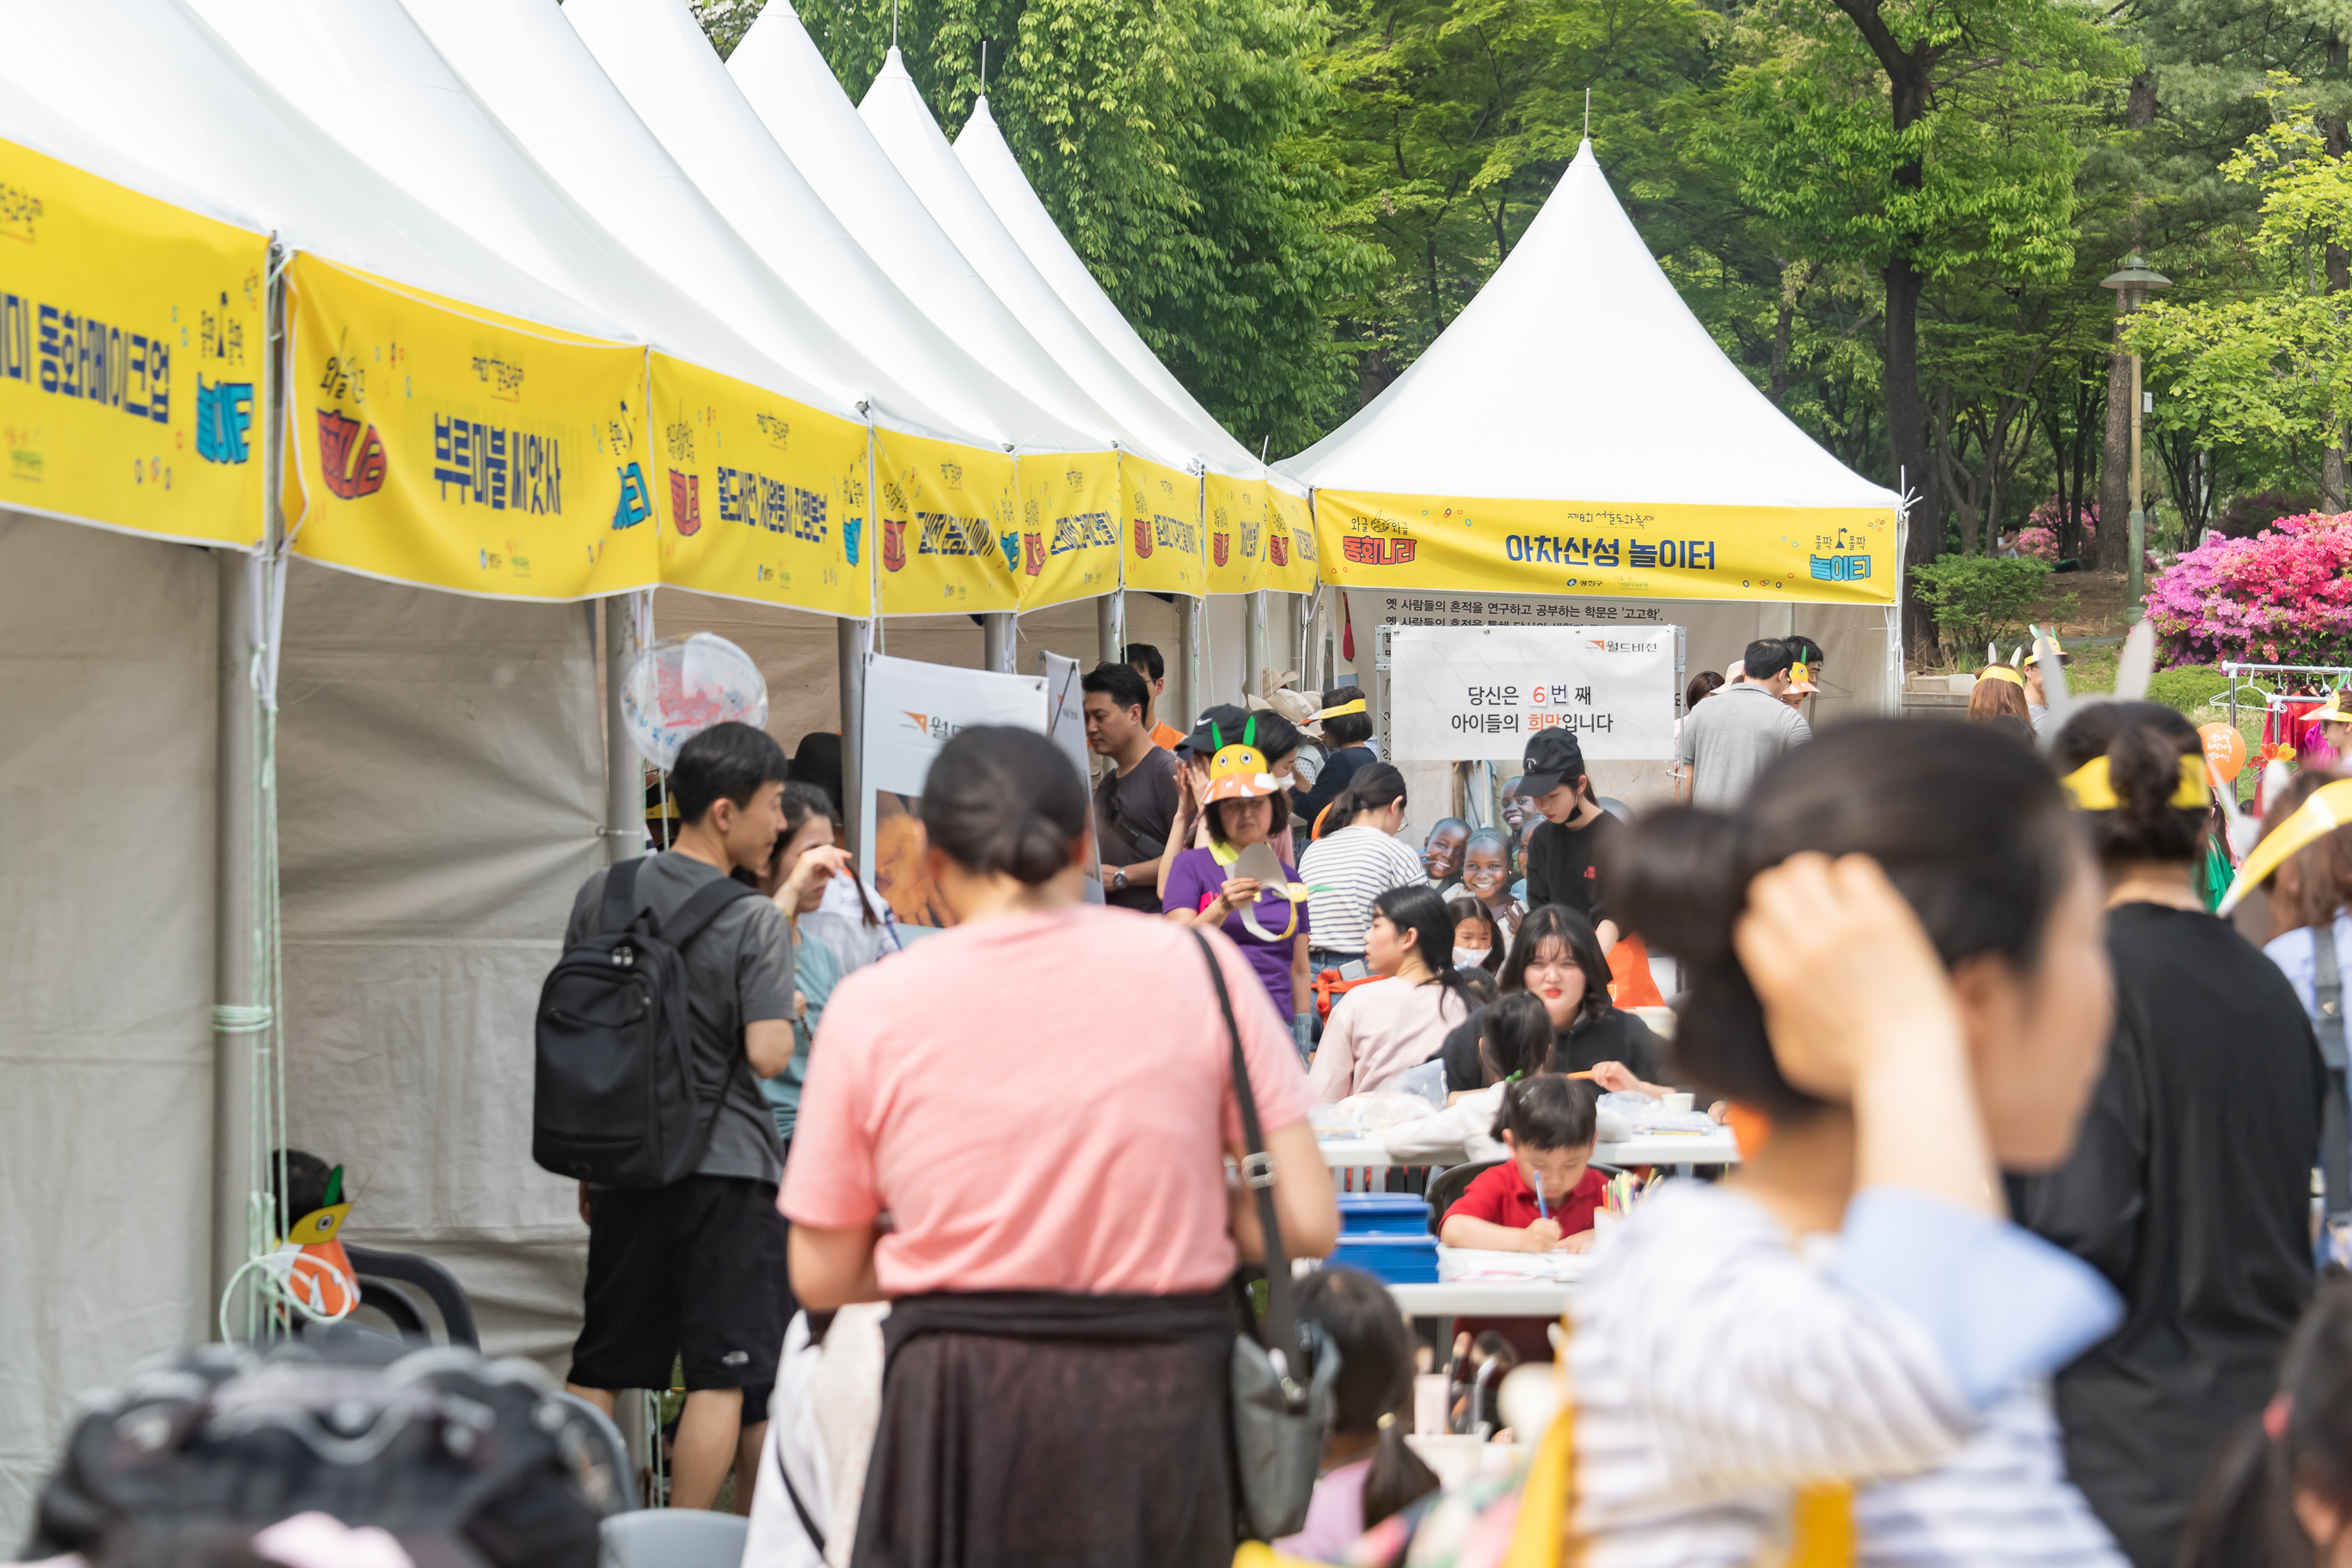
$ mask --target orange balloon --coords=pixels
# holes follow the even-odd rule
[[[2225,784],[2234,780],[2243,768],[2246,759],[2246,749],[2242,734],[2233,726],[2219,721],[2202,725],[2199,731],[2209,763],[2215,775]]]

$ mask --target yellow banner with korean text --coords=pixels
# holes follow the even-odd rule
[[[1265,486],[1262,478],[1238,479],[1211,471],[1203,479],[1203,514],[1208,542],[1207,587],[1212,595],[1249,593],[1266,585]]]
[[[1115,592],[1120,581],[1118,453],[1106,451],[1024,455],[1016,459],[1021,506],[1017,574],[1020,608],[1024,611]]]
[[[1694,600],[1772,600],[1864,604],[1894,603],[1898,579],[1895,509],[1815,509],[1675,505],[1635,506],[1501,500],[1376,495],[1318,489],[1313,500],[1321,569],[1326,579],[1345,587],[1650,597]]]
[[[7,140],[0,140],[0,505],[191,542],[250,548],[262,538],[268,237],[125,188]]]
[[[1202,595],[1205,591],[1205,558],[1201,537],[1201,480],[1192,474],[1124,452],[1119,456],[1120,492],[1125,502],[1124,584],[1128,591]]]
[[[1318,551],[1309,500],[1269,481],[1265,489],[1268,508],[1265,586],[1270,589],[1298,594],[1312,594],[1318,584]]]
[[[1021,545],[1014,459],[1005,452],[909,435],[877,426],[874,432],[879,579],[878,612],[884,615],[1000,612],[1017,609],[1016,571]]]
[[[852,617],[866,616],[871,604],[867,517],[868,427],[655,351],[650,363],[656,508],[661,518],[660,566],[664,584],[719,595]]]
[[[495,597],[566,601],[654,585],[660,574],[646,436],[646,350],[541,326],[405,287],[303,254],[289,265],[289,515],[297,553],[350,571],[415,585]]]

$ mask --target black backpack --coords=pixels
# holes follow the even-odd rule
[[[658,930],[635,901],[640,859],[615,864],[608,873],[595,932],[567,951],[544,983],[536,1019],[533,1159],[549,1172],[605,1186],[644,1188],[666,1185],[693,1173],[708,1150],[719,1107],[741,1052],[707,1096],[696,1076],[684,951],[720,910],[740,898],[758,897],[757,889],[723,877],[698,889]]]
[[[348,1327],[301,1343],[210,1346],[158,1356],[85,1404],[40,1494],[28,1552],[37,1558],[74,1551],[96,1556],[103,1543],[139,1562],[208,1561],[196,1548],[236,1540],[294,1514],[320,1510],[353,1527],[377,1525],[401,1540],[417,1563],[499,1568],[596,1568],[600,1518],[633,1507],[634,1481],[606,1425],[557,1395],[539,1368],[520,1361],[490,1362],[465,1348],[413,1349]]]

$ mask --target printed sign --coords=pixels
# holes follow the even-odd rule
[[[943,926],[954,923],[924,867],[924,837],[918,816],[926,777],[940,749],[961,729],[977,725],[1009,725],[1048,733],[1047,683],[1045,678],[972,670],[874,655],[866,658],[863,735],[859,771],[861,844],[868,847],[861,867],[870,884],[905,925]]]
[[[1201,480],[1194,475],[1123,452],[1120,456],[1120,487],[1125,502],[1124,582],[1129,591],[1202,595],[1204,591],[1205,559],[1201,529]]]
[[[0,139],[0,504],[182,541],[249,548],[262,538],[268,238],[121,187],[13,142]]]
[[[1203,509],[1208,542],[1207,584],[1211,594],[1241,594],[1268,586],[1267,574],[1265,486],[1262,479],[1234,478],[1212,472],[1203,478]]]
[[[371,277],[301,253],[287,269],[290,331],[288,480],[298,554],[391,581],[487,596],[566,601],[653,585],[659,574],[653,474],[646,442],[646,351],[535,325]]]
[[[1271,480],[1265,489],[1268,509],[1265,588],[1302,594],[1314,592],[1318,583],[1318,552],[1310,508],[1307,497],[1296,495]]]
[[[1349,587],[1382,590],[1889,604],[1897,596],[1896,521],[1893,509],[1587,505],[1569,502],[1369,495],[1317,490],[1314,506],[1325,579]]]
[[[699,592],[845,616],[864,617],[869,611],[868,428],[656,351],[651,357],[655,500],[662,523],[660,555],[662,582]]]
[[[1017,574],[1020,608],[1024,611],[1116,591],[1119,584],[1118,453],[1108,451],[1021,456],[1016,463],[1021,508]]]
[[[1020,542],[1014,460],[1001,450],[963,446],[877,427],[874,433],[878,528],[879,610],[884,615],[998,612],[1016,609]]]
[[[1398,626],[1391,635],[1390,711],[1393,755],[1402,760],[1519,762],[1530,734],[1551,727],[1573,732],[1589,762],[1671,758],[1674,750],[1675,633],[1672,626],[1637,627],[1595,625],[1550,627],[1477,627]]]

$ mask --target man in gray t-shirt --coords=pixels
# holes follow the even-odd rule
[[[1706,809],[1734,810],[1743,805],[1756,776],[1784,751],[1811,738],[1808,722],[1780,700],[1790,686],[1792,652],[1789,645],[1775,638],[1751,642],[1742,661],[1745,679],[1715,691],[1691,709],[1683,721],[1679,756],[1690,785],[1690,803]]]
[[[753,1079],[780,1074],[793,1058],[793,957],[788,921],[773,902],[755,892],[729,903],[684,949],[691,1039],[699,1091],[713,1116],[709,1145],[694,1173],[658,1188],[583,1188],[582,1207],[591,1230],[583,1323],[566,1386],[612,1413],[620,1389],[668,1389],[673,1364],[682,1364],[687,1398],[675,1442],[671,1506],[709,1509],[742,1441],[756,1453],[789,1310],[785,1225],[775,1206],[782,1161],[772,1115]],[[782,750],[763,731],[730,721],[699,731],[682,747],[668,783],[682,822],[674,847],[640,863],[634,896],[656,930],[698,890],[739,869],[755,873],[772,860],[785,821],[780,800],[788,768]],[[568,946],[597,930],[607,872],[596,872],[579,891],[567,931]]]

